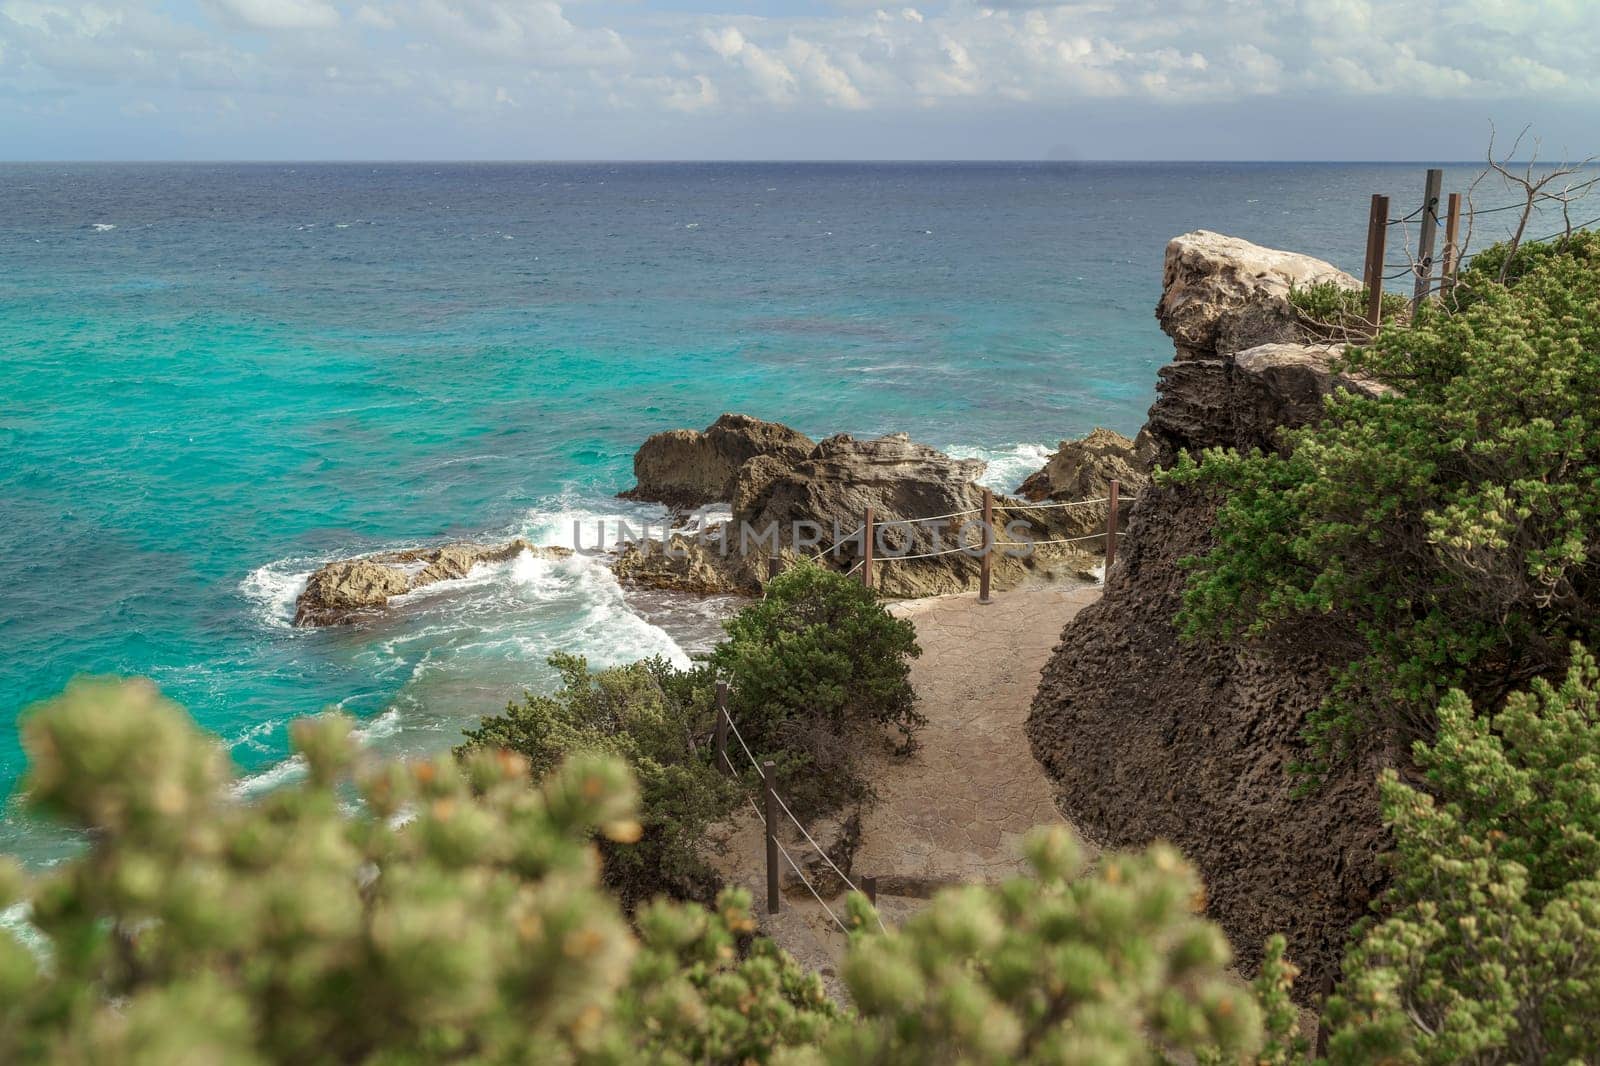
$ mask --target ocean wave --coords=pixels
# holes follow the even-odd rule
[[[92,223],[91,227],[94,232],[107,232],[117,229],[116,224],[108,223]]]
[[[275,561],[252,570],[240,583],[239,590],[255,607],[256,616],[264,625],[274,628],[291,628],[297,600],[312,573],[322,564],[331,560],[332,556],[322,559],[297,557]]]
[[[1015,491],[1023,480],[1043,466],[1054,450],[1042,444],[1023,443],[986,447],[962,444],[951,445],[942,449],[945,453],[955,458],[973,458],[983,460],[987,465],[984,474],[978,479],[979,483],[999,493],[1009,494]]]

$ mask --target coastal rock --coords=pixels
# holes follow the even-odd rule
[[[1063,810],[1093,837],[1108,846],[1137,847],[1159,839],[1173,843],[1198,866],[1207,886],[1207,912],[1225,928],[1246,969],[1257,964],[1265,937],[1281,930],[1289,939],[1289,956],[1304,970],[1295,995],[1306,1000],[1335,972],[1349,930],[1384,886],[1384,838],[1376,786],[1378,771],[1396,757],[1382,736],[1332,772],[1312,797],[1299,797],[1291,765],[1309,756],[1301,735],[1305,717],[1328,694],[1336,634],[1304,627],[1247,643],[1181,639],[1174,622],[1187,580],[1181,561],[1213,547],[1212,523],[1218,500],[1194,486],[1140,488],[1116,566],[1107,574],[1103,597],[1068,624],[1043,674],[1027,726],[1034,752],[1056,781]],[[1166,285],[1158,314],[1176,344],[1176,359],[1162,370],[1146,431],[1161,466],[1181,453],[1214,446],[1280,448],[1282,431],[1319,419],[1324,397],[1341,386],[1377,395],[1377,386],[1333,373],[1337,349],[1260,338],[1285,323],[1287,285],[1330,278],[1327,263],[1209,234],[1189,234],[1169,244]]]
[[[670,535],[666,543],[651,539],[624,545],[610,566],[620,582],[635,587],[707,595],[733,594],[754,595],[760,591],[760,575],[764,572],[765,560],[721,551],[721,538],[730,532],[720,525],[707,537]]]
[[[1305,425],[1321,417],[1325,397],[1340,388],[1366,396],[1381,396],[1388,388],[1363,377],[1336,373],[1333,367],[1342,352],[1342,346],[1293,343],[1269,343],[1214,358],[1178,359],[1158,370],[1157,397],[1144,430],[1159,466],[1171,465],[1179,450],[1197,451],[1212,447],[1271,450],[1280,447],[1280,430]]]
[[[1034,502],[1064,502],[1097,499],[1108,496],[1110,480],[1117,479],[1122,496],[1135,497],[1149,484],[1149,468],[1157,450],[1149,435],[1142,432],[1135,441],[1106,428],[1097,428],[1083,439],[1061,442],[1058,451],[1051,455],[1043,468],[1028,477],[1017,490],[1017,495]],[[1104,530],[1108,515],[1107,504],[1090,504],[1062,510],[1061,527],[1069,535],[1076,536]]]
[[[520,537],[501,545],[454,543],[435,548],[399,550],[328,563],[312,574],[296,601],[295,626],[320,626],[351,622],[385,608],[389,599],[443,580],[465,577],[478,564],[505,561],[525,551],[548,558],[572,555],[570,549],[559,547],[536,547]]]
[[[633,462],[636,486],[618,495],[625,499],[662,503],[674,509],[686,510],[734,499],[739,469],[748,461],[760,455],[791,463],[802,459],[816,446],[808,437],[782,424],[762,421],[746,415],[725,413],[703,431],[677,429],[651,435],[637,451]]]
[[[1220,353],[1238,352],[1261,344],[1296,341],[1301,338],[1295,312],[1288,299],[1291,288],[1306,288],[1323,282],[1358,289],[1359,281],[1323,260],[1300,254],[1263,247],[1235,237],[1199,230],[1172,239],[1166,247],[1162,296],[1156,312],[1163,330],[1174,339],[1178,360],[1213,357]]]

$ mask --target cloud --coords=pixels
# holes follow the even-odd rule
[[[546,0],[201,0],[201,9],[175,0],[0,0],[0,85],[9,101],[103,96],[107,112],[148,96],[163,105],[149,124],[191,111],[215,111],[220,96],[238,101],[233,121],[244,123],[300,106],[358,122],[405,122],[418,112],[479,113],[489,121],[525,121],[528,115],[601,116],[833,115],[843,111],[894,116],[952,107],[967,116],[1021,107],[1061,110],[1120,102],[1155,109],[1282,96],[1322,102],[1392,100],[1398,110],[1410,100],[1563,102],[1580,108],[1600,94],[1600,25],[1591,0],[947,0],[934,4],[874,7],[871,0],[841,0],[808,13],[754,17],[737,0],[722,0],[724,13],[652,8],[651,2],[604,6]]]
[[[210,0],[214,7],[249,27],[267,30],[308,30],[331,29],[341,22],[340,13],[332,4],[321,0]]]

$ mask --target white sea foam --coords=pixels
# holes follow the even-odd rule
[[[242,594],[256,606],[257,617],[266,625],[273,627],[289,627],[292,623],[296,601],[319,562],[305,557],[299,557],[272,562],[253,570],[244,578],[239,587]]]
[[[991,448],[972,445],[957,444],[941,449],[954,458],[977,458],[988,464],[978,482],[1000,493],[1012,493],[1027,476],[1040,469],[1048,459],[1052,451],[1048,446],[1037,444],[1010,444]]]
[[[92,229],[96,232],[108,232],[117,228],[116,224],[106,223],[92,223]]]

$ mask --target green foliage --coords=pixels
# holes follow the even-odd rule
[[[147,683],[79,682],[26,719],[23,736],[32,764],[27,784],[31,804],[87,832],[89,850],[30,884],[6,871],[0,887],[25,899],[49,950],[42,964],[12,936],[0,931],[0,1063],[503,1063],[760,1062],[782,1043],[817,1039],[837,1015],[817,981],[770,945],[758,942],[744,958],[735,947],[754,927],[747,894],[726,892],[715,911],[667,903],[642,910],[636,940],[611,897],[596,889],[595,832],[623,841],[636,836],[633,783],[621,761],[599,756],[573,757],[533,786],[520,756],[490,751],[359,772],[361,806],[353,812],[338,787],[354,764],[347,720],[331,717],[297,723],[293,732],[308,778],[248,806],[232,798],[221,751]]]
[[[734,785],[712,765],[710,750],[698,747],[695,739],[711,732],[714,714],[711,675],[705,667],[681,672],[661,657],[591,673],[582,657],[559,653],[548,660],[561,677],[562,687],[551,695],[526,695],[522,702],[511,702],[503,715],[484,719],[477,729],[466,731],[467,741],[458,752],[503,748],[527,758],[536,777],[549,773],[567,759],[579,755],[608,755],[625,761],[640,784],[642,837],[626,846],[603,843],[605,881],[630,909],[659,894],[708,902],[715,896],[716,879],[697,852],[708,826],[728,816],[739,799]]]
[[[1591,1061],[1600,1043],[1600,754],[1600,666],[1576,645],[1570,670],[1560,688],[1538,679],[1530,692],[1513,694],[1492,720],[1477,715],[1463,692],[1452,692],[1440,705],[1438,741],[1415,752],[1437,797],[1404,785],[1390,772],[1382,783],[1384,815],[1395,837],[1394,880],[1382,907],[1387,917],[1368,930],[1345,957],[1345,981],[1326,1012],[1335,1030],[1328,1049],[1333,1062],[1511,1063]]]
[[[920,654],[913,624],[888,614],[873,591],[851,579],[803,562],[768,582],[764,598],[725,623],[729,638],[715,649],[710,662],[731,685],[730,707],[742,733],[758,757],[774,758],[785,795],[798,812],[816,813],[868,794],[870,789],[857,767],[861,746],[891,728],[899,732],[899,751],[911,751],[915,732],[926,721],[915,709],[915,694],[909,681],[909,660]]]
[[[1169,848],[1159,845],[1140,855],[1108,855],[1089,873],[1076,843],[1064,827],[1036,830],[1025,846],[1033,873],[993,886],[947,890],[893,934],[859,933],[842,972],[861,1016],[857,1024],[837,1027],[816,1052],[785,1054],[782,1062],[921,1066],[926,1063],[1019,1064],[1102,1064],[1163,1062],[1176,1052],[1198,1053],[1211,1062],[1253,1062],[1264,1045],[1263,1013],[1248,989],[1226,974],[1231,952],[1218,928],[1196,915],[1202,890],[1194,872]],[[851,905],[867,906],[858,895]]]
[[[1299,325],[1308,340],[1363,342],[1371,328],[1367,317],[1370,295],[1369,288],[1352,289],[1330,282],[1320,282],[1305,288],[1291,288],[1288,301],[1296,309]],[[1407,313],[1410,302],[1401,294],[1385,292],[1381,298],[1380,320],[1385,323],[1397,320]]]
[[[1398,726],[1411,737],[1431,736],[1434,709],[1448,687],[1460,687],[1490,707],[1527,678],[1558,672],[1568,641],[1600,637],[1600,414],[1600,256],[1579,256],[1577,240],[1565,249],[1525,250],[1528,266],[1512,288],[1488,287],[1456,313],[1428,309],[1409,325],[1383,329],[1371,345],[1347,350],[1347,370],[1383,381],[1397,391],[1375,398],[1335,393],[1322,423],[1286,434],[1290,456],[1213,452],[1162,475],[1171,483],[1198,483],[1219,495],[1215,548],[1192,565],[1180,625],[1188,636],[1249,637],[1292,625],[1300,641],[1321,646],[1340,661],[1334,696],[1309,726],[1324,756],[1335,755],[1369,728]]]
[[[1513,255],[1509,242],[1496,243],[1474,254],[1467,267],[1459,272],[1456,284],[1451,288],[1448,302],[1454,309],[1464,308],[1499,288],[1501,272],[1505,268],[1506,284],[1514,285],[1531,272],[1545,265],[1554,257],[1568,257],[1600,268],[1600,231],[1576,231],[1569,237],[1549,241],[1521,243]]]

